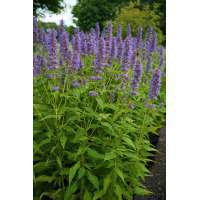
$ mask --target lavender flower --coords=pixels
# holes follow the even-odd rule
[[[97,22],[95,27],[96,35],[96,40],[98,40],[100,35],[100,27],[98,22]]]
[[[97,76],[93,76],[89,78],[94,81],[102,80],[102,77]]]
[[[116,37],[113,37],[112,40],[112,47],[111,54],[111,58],[116,58],[117,56],[117,41]]]
[[[149,97],[151,100],[154,99],[156,99],[158,95],[161,85],[161,72],[160,68],[157,68],[153,73],[152,79],[150,84]]]
[[[67,63],[70,58],[69,55],[69,37],[67,32],[63,32],[60,39],[61,39],[60,42],[60,59],[61,63],[60,61],[61,65],[62,65],[65,59],[66,63]]]
[[[76,88],[80,87],[80,81],[76,81],[74,80],[72,81],[72,85],[75,89]]]
[[[80,54],[78,52],[74,51],[72,57],[71,61],[71,65],[74,70],[78,70],[82,67],[82,63],[80,58]]]
[[[61,38],[63,33],[64,31],[65,33],[64,20],[62,18],[60,21],[59,34],[59,39],[62,40]]]
[[[118,59],[121,64],[122,62],[122,61],[125,49],[125,42],[122,40],[118,42],[117,56]]]
[[[150,71],[152,63],[152,60],[150,55],[147,55],[147,59],[146,70],[147,73]]]
[[[156,50],[157,46],[157,35],[155,31],[154,32],[153,28],[149,27],[147,31],[146,41],[146,45],[144,46],[146,46],[146,50],[148,54],[149,54]]]
[[[161,47],[158,49],[159,57],[159,64],[158,68],[161,68],[164,62],[164,54],[163,50],[164,52],[163,47]]]
[[[129,68],[131,64],[131,60],[132,54],[133,53],[132,50],[132,39],[129,37],[127,37],[125,41],[125,48],[123,53],[122,62],[122,69],[123,71],[127,71]]]
[[[33,40],[34,42],[38,42],[38,24],[37,19],[35,16],[33,19]]]
[[[146,103],[145,106],[146,108],[153,109],[157,107],[155,106],[157,105],[153,104]]]
[[[138,30],[136,38],[136,48],[141,48],[142,46],[142,31],[143,31],[141,27],[139,27]]]
[[[99,52],[100,62],[101,64],[105,64],[106,62],[106,43],[103,37],[100,38],[99,48]]]
[[[103,69],[103,66],[100,61],[100,53],[98,52],[95,57],[95,60],[93,62],[93,66],[94,64],[93,68],[94,72],[98,74],[101,73],[102,73]]]
[[[98,92],[94,91],[89,91],[89,96],[98,96],[99,95]]]
[[[111,57],[112,43],[112,24],[113,23],[109,22],[107,30],[105,39],[106,43],[106,56],[110,64],[111,61],[110,58]]]
[[[129,23],[127,26],[127,37],[132,37],[131,30],[131,25]]]
[[[57,46],[56,36],[57,34],[55,30],[50,30],[48,38],[48,54],[49,64],[49,68],[57,68],[57,48],[56,44]]]
[[[40,56],[34,56],[33,59],[33,75],[36,76],[40,74],[42,69],[42,66],[43,68],[46,64],[44,58]]]
[[[53,86],[52,89],[52,91],[58,91],[59,90],[59,86]]]
[[[132,94],[135,95],[137,94],[137,90],[139,86],[140,80],[141,82],[142,74],[142,66],[138,60],[137,60],[135,65],[134,70],[133,78],[131,86],[132,90]]]
[[[122,39],[122,27],[120,23],[118,26],[117,35],[117,39],[120,40]]]

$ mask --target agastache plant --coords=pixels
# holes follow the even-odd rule
[[[120,24],[116,35],[112,33],[112,27],[111,22],[105,29],[104,34],[100,33],[99,25],[92,21],[91,24],[95,26],[86,33],[76,27],[72,34],[64,30],[64,23],[62,20],[57,32],[53,29],[45,30],[43,39],[43,28],[39,30],[38,40],[34,39],[33,52],[33,90],[33,112],[34,116],[33,147],[34,190],[33,199],[80,200],[102,199],[113,200],[129,200],[150,193],[143,184],[143,180],[149,175],[148,164],[150,157],[155,150],[150,140],[150,134],[165,125],[165,87],[161,87],[161,76],[163,86],[165,86],[165,80],[162,74],[165,70],[165,56],[164,47],[160,48],[157,43],[156,35],[150,29],[147,39],[143,40],[142,29],[138,29],[138,33],[134,37],[129,24],[127,28],[127,34],[122,36],[122,30]]]

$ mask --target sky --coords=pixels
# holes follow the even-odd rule
[[[71,12],[72,12],[72,7],[76,4],[77,0],[64,0],[64,1],[66,5],[66,7],[62,13],[55,15],[57,14],[53,14],[47,13],[45,14],[45,18],[44,16],[41,20],[45,22],[54,22],[58,24],[59,24],[60,20],[63,19],[65,24],[65,25],[69,26],[72,25],[76,25],[73,22],[73,16]]]

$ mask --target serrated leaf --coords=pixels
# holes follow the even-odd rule
[[[65,146],[67,140],[67,136],[66,138],[64,134],[63,133],[60,137],[60,141],[61,145],[63,148],[64,150]]]
[[[87,175],[87,177],[88,179],[96,189],[99,189],[99,183],[98,179],[95,175],[91,174],[88,170]]]
[[[153,193],[148,190],[144,188],[136,186],[135,189],[136,196],[137,195],[143,196],[152,194]]]
[[[131,139],[127,137],[123,137],[122,139],[126,144],[130,146],[134,149],[136,149],[135,145]]]
[[[96,100],[99,106],[103,111],[104,107],[104,104],[101,98],[99,97],[100,96],[96,97]]]
[[[94,193],[94,195],[93,200],[98,200],[100,198],[105,194],[103,190],[101,190]]]
[[[116,153],[114,152],[108,152],[110,153],[106,153],[104,159],[104,161],[111,160],[117,157]]]
[[[125,182],[124,178],[123,173],[119,168],[115,168],[115,170],[116,174],[120,177],[123,182],[124,184]]]
[[[94,159],[99,159],[103,160],[104,159],[104,155],[103,155],[99,153],[95,150],[90,148],[89,147],[87,151],[88,155],[89,156]]]
[[[69,173],[69,184],[70,186],[71,182],[75,175],[77,171],[80,167],[80,162],[77,162],[74,166],[70,168]]]
[[[43,175],[36,177],[35,180],[37,182],[46,182],[50,183],[56,178],[54,177]]]
[[[73,185],[69,185],[69,187],[68,187],[64,196],[64,200],[71,200],[72,196],[76,191],[78,187],[78,184],[76,183],[71,184]]]

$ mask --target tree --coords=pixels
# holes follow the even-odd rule
[[[64,7],[64,3],[62,2],[65,0],[34,0],[33,3],[33,12],[34,16],[36,16],[40,14],[44,11],[49,11],[53,13],[57,13],[61,12]]]
[[[74,17],[78,18],[75,21],[76,25],[80,27],[81,30],[87,31],[91,28],[95,26],[96,22],[99,22],[101,30],[104,26],[106,21],[108,21],[114,19],[121,7],[128,4],[131,0],[79,0],[79,1],[74,7],[72,12],[74,16]]]
[[[132,3],[128,6],[123,8],[120,13],[114,21],[113,24],[114,33],[118,32],[117,31],[118,24],[121,24],[122,26],[122,35],[125,37],[127,29],[127,25],[130,24],[132,29],[132,34],[136,35],[138,26],[139,27],[142,27],[144,31],[150,26],[154,28],[154,29],[157,33],[158,37],[158,41],[164,43],[165,39],[165,37],[162,32],[160,26],[160,16],[153,11],[148,5],[144,6],[143,9],[140,9],[137,4],[133,3]]]

